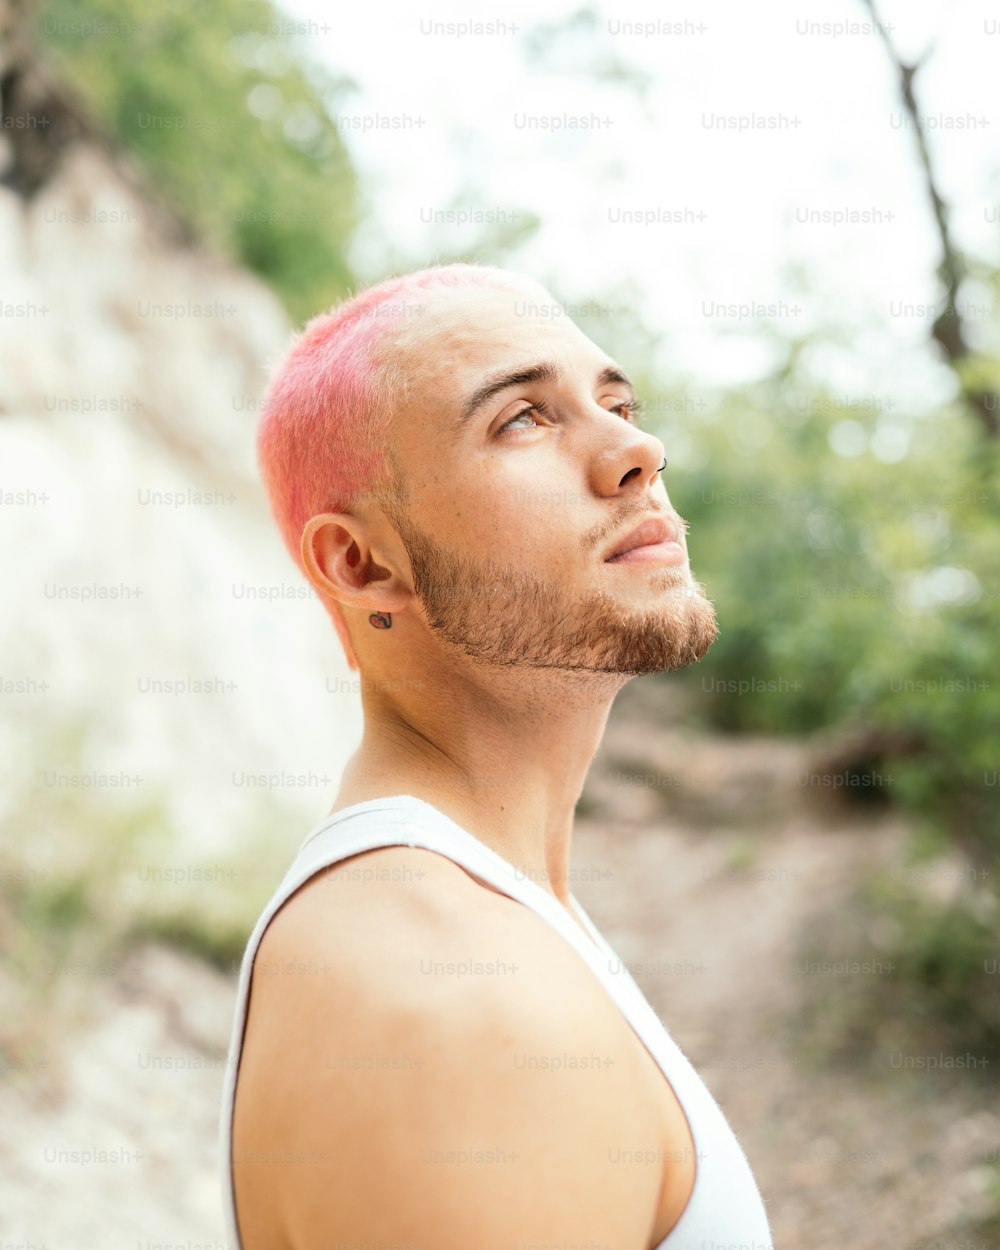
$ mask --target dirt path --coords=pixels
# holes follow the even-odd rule
[[[696,738],[622,719],[617,708],[582,803],[576,838],[574,891],[644,989],[655,1009],[706,1080],[742,1140],[764,1193],[778,1250],[908,1250],[933,1243],[972,1250],[957,1229],[989,1208],[990,1152],[1000,1139],[1000,1115],[968,1086],[871,1080],[827,1070],[812,1071],[799,1059],[784,1023],[802,993],[796,958],[798,935],[811,918],[834,906],[858,880],[898,852],[907,829],[892,815],[819,807],[800,783],[807,757],[795,744]],[[224,1247],[217,1181],[217,1120],[235,980],[164,947],[146,946],[108,970],[85,1020],[67,1037],[54,1038],[45,1063],[9,1059],[0,1086],[0,1117],[18,1130],[0,1137],[5,1243],[88,1250],[119,1245]]]
[[[803,995],[799,937],[875,869],[895,862],[908,837],[907,825],[889,810],[818,801],[814,787],[802,784],[810,773],[810,753],[795,743],[694,738],[689,734],[659,730],[633,705],[629,722],[610,725],[589,790],[590,815],[578,824],[574,860],[581,879],[575,892],[640,983],[652,1005],[703,1076],[743,1142],[768,1205],[775,1247],[823,1250],[929,1247],[974,1250],[963,1227],[995,1210],[995,1163],[1000,1136],[1000,1099],[984,1102],[981,1087],[922,1072],[916,1080],[895,1072],[881,1080],[811,1067],[800,1055],[785,1021]],[[837,993],[839,976],[830,975],[829,994]]]

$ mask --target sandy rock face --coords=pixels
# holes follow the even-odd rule
[[[180,860],[239,845],[247,826],[289,811],[288,844],[329,808],[343,764],[360,732],[360,700],[324,609],[281,545],[256,472],[254,434],[269,369],[290,343],[294,331],[276,295],[253,275],[206,252],[150,195],[128,158],[85,136],[60,147],[45,180],[28,191],[13,174],[0,190],[0,482],[7,576],[17,610],[0,621],[5,680],[15,683],[0,737],[12,751],[14,735],[28,723],[33,737],[19,747],[21,803],[52,769],[56,786],[82,785],[113,800],[163,801]],[[0,163],[19,171],[23,145],[4,135]],[[76,759],[64,754],[65,735],[82,739]]]

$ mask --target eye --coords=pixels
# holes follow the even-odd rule
[[[621,412],[623,419],[637,423],[637,415],[642,411],[642,403],[637,399],[623,401],[617,405],[607,410],[611,412]]]
[[[530,416],[534,419],[534,414],[543,415],[547,410],[545,405],[540,401],[535,404],[526,407],[510,418],[499,427],[497,431],[497,436],[510,432],[516,432],[516,430],[509,431],[507,427],[511,427],[513,422],[519,421],[523,418]]]
[[[536,414],[544,418],[548,413],[548,406],[540,400],[534,404],[527,406],[503,423],[497,430],[497,437],[518,432],[518,429],[530,429],[530,426],[515,427],[514,423],[530,416],[534,422]],[[616,413],[620,413],[624,420],[636,423],[636,415],[642,410],[641,400],[635,399],[623,401],[605,411]]]

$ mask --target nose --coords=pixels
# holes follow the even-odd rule
[[[625,443],[608,449],[598,469],[601,493],[607,494],[636,493],[640,494],[653,489],[660,483],[660,475],[667,463],[662,443],[655,435],[638,429],[629,431],[630,436]]]

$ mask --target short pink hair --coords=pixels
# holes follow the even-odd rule
[[[272,373],[257,430],[257,461],[273,515],[286,546],[302,573],[301,540],[306,522],[320,512],[345,510],[360,497],[394,492],[396,466],[391,456],[390,427],[397,400],[406,393],[406,378],[392,352],[393,331],[424,310],[418,298],[435,290],[477,287],[522,288],[526,279],[520,274],[494,266],[457,263],[426,268],[386,280],[361,291],[308,322]],[[340,606],[335,599],[323,596],[351,668],[359,668]]]

